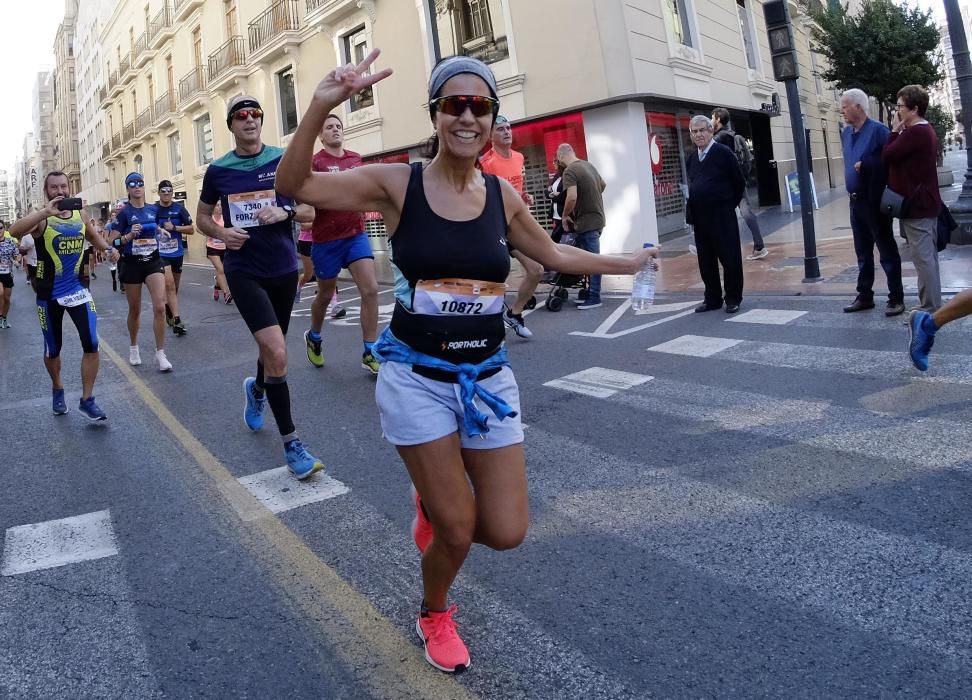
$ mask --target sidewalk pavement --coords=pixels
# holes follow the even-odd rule
[[[814,213],[818,263],[821,277],[816,282],[804,282],[804,244],[800,209],[788,213],[786,205],[761,209],[757,217],[769,254],[766,258],[754,261],[745,260],[752,251],[751,235],[744,221],[739,219],[744,261],[745,293],[770,294],[839,295],[852,300],[856,294],[857,264],[849,220],[847,195],[843,188],[818,192],[819,207]],[[658,292],[696,292],[701,300],[703,286],[698,272],[697,257],[688,250],[694,237],[690,233],[662,243],[662,264],[657,283]],[[939,255],[943,293],[949,294],[972,287],[972,246],[950,246]],[[902,258],[903,280],[906,297],[917,296],[917,278],[908,245],[898,234],[895,224],[896,238]],[[380,283],[394,284],[388,252],[378,252],[375,259]],[[630,293],[630,277],[606,277],[602,287],[605,293]],[[887,293],[886,281],[875,250],[875,298],[879,299]],[[956,154],[949,154],[945,162],[956,169],[956,182],[961,183],[964,172],[964,151],[960,164]],[[948,204],[957,198],[961,188],[958,184],[941,190],[943,200]],[[522,273],[517,262],[512,260],[513,266],[508,288],[515,289]],[[345,270],[341,279],[351,280]]]

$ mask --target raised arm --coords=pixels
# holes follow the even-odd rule
[[[34,231],[36,227],[50,216],[54,216],[60,213],[55,204],[64,197],[59,196],[48,202],[46,206],[39,210],[31,213],[15,222],[9,229],[9,233],[18,240],[25,235]]]
[[[315,173],[311,170],[314,143],[328,115],[353,95],[392,74],[390,67],[369,75],[365,73],[380,54],[377,48],[357,66],[347,65],[331,71],[316,88],[311,104],[298,126],[277,169],[275,185],[277,192],[319,209],[350,211],[386,211],[390,202],[389,189],[395,178],[393,172],[408,166],[371,165],[335,173]]]
[[[658,256],[658,248],[643,249],[633,254],[619,255],[600,255],[591,253],[576,247],[562,244],[555,244],[548,234],[532,216],[527,206],[513,186],[501,179],[505,210],[512,213],[508,226],[507,237],[514,247],[528,257],[551,269],[570,274],[633,274],[643,267],[647,259]]]

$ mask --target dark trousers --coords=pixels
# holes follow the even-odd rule
[[[726,304],[737,305],[742,302],[743,282],[743,270],[740,237],[734,207],[721,213],[725,216],[704,223],[700,222],[695,225],[695,238],[698,257],[699,271],[705,287],[704,301],[706,305],[716,307],[721,306],[724,298]],[[719,269],[720,262],[722,266],[725,288],[724,296]]]
[[[873,301],[873,288],[875,276],[874,253],[875,244],[878,249],[880,263],[886,275],[889,292],[889,303],[903,303],[902,271],[900,254],[894,238],[891,219],[882,215],[864,200],[850,198],[850,220],[858,266],[857,294],[859,298],[865,301]]]

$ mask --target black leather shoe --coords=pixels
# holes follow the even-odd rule
[[[873,301],[863,301],[859,296],[849,305],[844,307],[843,310],[846,313],[851,313],[875,308]]]
[[[708,305],[704,303],[696,307],[694,310],[695,313],[700,313],[714,310],[718,310],[721,306]]]
[[[726,304],[725,310],[727,314],[736,314],[739,310],[739,304]]]
[[[903,314],[905,310],[905,305],[901,302],[888,302],[885,312],[885,317],[891,317]]]

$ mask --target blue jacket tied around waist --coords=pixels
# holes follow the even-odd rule
[[[500,397],[487,390],[478,383],[478,376],[485,371],[510,365],[504,346],[486,360],[476,365],[465,363],[457,365],[442,359],[419,352],[402,342],[391,333],[390,328],[386,328],[380,335],[372,349],[373,356],[381,363],[393,361],[454,373],[460,386],[460,394],[463,410],[463,428],[470,437],[482,436],[489,431],[488,424],[488,416],[479,410],[474,403],[474,398],[479,397],[500,420],[518,415],[510,405]]]

